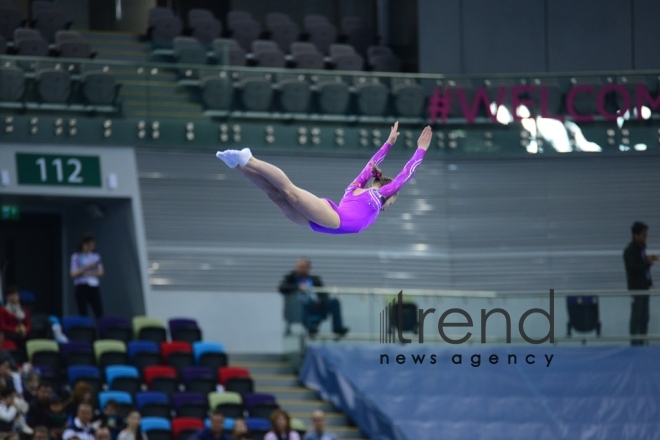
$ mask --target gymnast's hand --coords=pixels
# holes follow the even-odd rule
[[[398,122],[397,120],[392,128],[391,127],[391,132],[388,138],[387,142],[393,145],[396,141],[399,134],[398,131]]]
[[[420,136],[418,140],[418,148],[420,148],[424,150],[428,149],[430,145],[432,137],[432,130],[430,126],[427,126],[423,131]]]

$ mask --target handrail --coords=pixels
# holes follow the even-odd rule
[[[328,293],[336,295],[361,295],[392,296],[403,290],[403,295],[438,297],[467,298],[484,298],[488,299],[505,298],[523,298],[548,297],[550,290],[529,292],[519,291],[480,291],[445,289],[409,289],[349,287],[331,286],[326,286],[322,287],[315,287],[311,290],[317,293]],[[554,289],[554,297],[594,296],[605,297],[621,297],[639,295],[660,296],[660,291],[645,290],[560,290]]]

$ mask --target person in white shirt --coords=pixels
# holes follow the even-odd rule
[[[72,424],[66,428],[62,435],[62,440],[69,440],[73,437],[76,437],[80,440],[95,440],[95,430],[92,423],[93,414],[93,410],[92,406],[86,403],[82,403],[78,406],[77,415],[74,419]]]
[[[305,433],[302,440],[337,440],[337,436],[333,433],[326,431],[325,426],[325,413],[320,410],[315,410],[312,414],[312,421],[313,429]]]
[[[104,270],[100,255],[95,250],[95,239],[93,235],[89,234],[85,234],[82,239],[78,249],[71,257],[70,276],[74,279],[75,297],[79,313],[83,316],[87,314],[87,303],[91,306],[93,313],[97,319],[103,315],[102,305],[99,287],[100,283],[99,279],[104,275]]]

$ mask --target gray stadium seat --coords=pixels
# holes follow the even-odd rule
[[[105,72],[95,71],[86,72],[82,75],[81,82],[83,96],[86,103],[92,105],[115,105],[119,91],[119,85],[114,75]]]
[[[149,27],[153,26],[155,21],[160,18],[169,18],[174,17],[174,13],[169,9],[165,7],[155,7],[150,9],[148,15],[148,23]]]
[[[0,7],[0,33],[6,40],[10,40],[13,36],[14,30],[18,28],[22,25],[23,21],[22,15],[18,9],[2,7]]]
[[[270,27],[271,39],[275,41],[283,52],[287,51],[292,43],[298,40],[300,33],[300,28],[297,24],[292,22],[288,23],[280,23],[274,24]]]
[[[310,32],[315,27],[319,24],[331,24],[326,16],[317,14],[308,14],[304,16],[303,22],[305,31]]]
[[[56,69],[43,69],[36,72],[36,88],[41,102],[46,103],[67,103],[71,92],[71,81],[69,73],[67,71]]]
[[[304,113],[308,111],[311,95],[311,91],[309,85],[306,81],[297,79],[285,79],[279,82],[279,91],[280,89],[279,99],[282,111],[293,113]]]
[[[64,41],[74,40],[78,41],[82,40],[82,36],[77,32],[73,31],[68,31],[62,30],[55,33],[55,41],[56,43],[60,43]]]
[[[25,90],[25,80],[23,71],[17,67],[12,66],[8,67],[0,67],[0,101],[5,102],[17,102],[22,100]]]
[[[242,91],[241,100],[244,109],[250,111],[267,111],[270,109],[272,100],[273,90],[270,82],[262,77],[251,77],[242,79],[240,83]]]
[[[334,65],[336,70],[351,71],[360,71],[364,69],[364,59],[359,54],[353,53],[343,53],[336,56],[330,57]]]
[[[284,68],[286,63],[284,53],[279,48],[275,42],[268,40],[255,40],[252,44],[252,51],[257,64],[261,67],[265,67]]]
[[[228,12],[227,19],[228,28],[231,28],[231,25],[236,21],[238,21],[246,19],[253,19],[252,15],[249,12],[241,10],[233,10]]]
[[[401,60],[397,56],[390,54],[383,54],[381,55],[375,55],[370,58],[370,63],[374,71],[385,72],[400,72],[402,65]]]
[[[288,14],[280,12],[270,12],[266,14],[265,21],[267,31],[272,31],[272,26],[277,24],[284,23],[294,23]]]
[[[220,64],[227,64],[231,66],[245,66],[246,62],[245,52],[234,39],[228,39],[218,38],[213,41],[213,51]]]
[[[331,80],[318,83],[318,101],[319,107],[322,113],[333,114],[343,114],[346,112],[350,99],[350,94],[348,86],[344,83],[338,80]]]
[[[293,55],[293,59],[296,64],[296,68],[307,69],[315,69],[320,70],[325,68],[325,62],[323,56],[318,52],[304,52]]]
[[[48,56],[49,52],[49,47],[48,43],[45,39],[41,38],[26,38],[15,42],[14,50],[17,55],[26,56]]]
[[[224,71],[219,75],[211,76],[207,76],[201,79],[202,99],[203,103],[208,109],[217,110],[231,110],[235,94],[231,79],[229,77]]]
[[[150,34],[152,41],[157,45],[167,45],[173,41],[175,37],[181,35],[183,28],[181,20],[177,17],[169,17],[164,16],[154,19]]]
[[[329,47],[329,53],[331,57],[340,55],[348,53],[349,54],[355,54],[356,52],[353,46],[346,44],[331,44]]]
[[[370,28],[363,25],[353,25],[347,29],[346,36],[347,34],[347,43],[353,46],[360,55],[366,56],[368,47],[374,45],[376,41],[376,37],[374,31]]]
[[[65,58],[89,58],[93,57],[93,53],[91,49],[87,43],[83,41],[71,40],[66,40],[56,44],[56,46],[59,56]]]
[[[309,36],[309,41],[317,46],[317,47],[322,53],[327,54],[329,49],[329,46],[335,42],[337,38],[337,32],[335,27],[329,23],[319,22],[312,29],[308,30]]]
[[[17,43],[22,40],[27,39],[41,39],[43,38],[41,34],[38,30],[29,28],[16,28],[13,33],[13,39],[15,43]]]
[[[190,37],[176,37],[173,41],[174,57],[177,63],[182,64],[196,64],[203,65],[207,63],[207,52],[197,39]],[[179,75],[187,77],[197,77],[198,73],[189,68],[179,69]]]
[[[201,8],[193,8],[188,11],[187,18],[189,27],[192,27],[193,23],[201,19],[215,19],[214,15],[210,10]]]
[[[307,42],[293,42],[290,47],[290,53],[295,55],[296,54],[304,53],[309,52],[315,52],[320,53],[317,47],[313,43]]]
[[[219,20],[212,17],[209,18],[200,18],[190,24],[191,31],[191,35],[199,40],[202,44],[209,45],[222,34],[222,26]]]
[[[369,81],[356,86],[357,103],[360,114],[371,116],[379,116],[383,115],[387,107],[389,92],[388,88],[383,84],[379,82],[373,82]]]
[[[373,45],[368,47],[367,52],[367,58],[370,60],[373,56],[380,55],[386,55],[393,54],[392,50],[389,47],[381,45]]]
[[[236,40],[243,49],[250,50],[252,42],[258,38],[261,33],[261,27],[256,20],[248,18],[236,20],[228,25],[232,38]]]
[[[408,117],[418,117],[422,115],[425,105],[425,94],[424,89],[419,85],[410,80],[409,82],[402,82],[397,84],[392,87],[392,94],[394,98],[394,104],[398,115]]]
[[[42,33],[42,37],[50,43],[55,43],[55,35],[58,31],[68,29],[72,22],[60,11],[55,9],[50,10],[41,10],[34,15],[34,27]]]

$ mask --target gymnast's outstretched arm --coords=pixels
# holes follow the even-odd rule
[[[381,195],[385,197],[389,197],[396,193],[410,180],[421,163],[432,138],[432,131],[429,125],[423,131],[418,141],[418,148],[415,152],[410,160],[406,164],[401,172],[389,183],[383,186],[378,190]]]
[[[375,154],[349,187],[350,189],[363,188],[372,176],[372,167],[377,166],[382,162],[399,135],[398,131],[398,120],[391,129],[391,132],[386,142]]]

